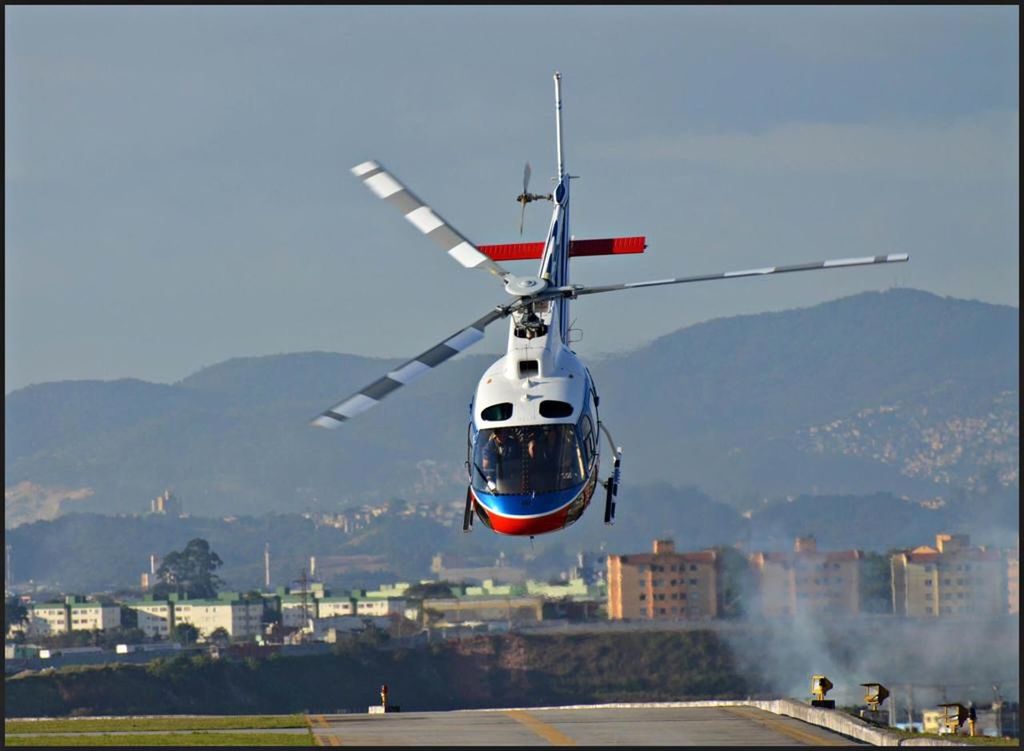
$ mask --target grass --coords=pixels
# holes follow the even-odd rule
[[[5,735],[5,746],[70,747],[79,746],[128,746],[132,747],[149,746],[309,746],[315,745],[312,733],[259,733],[184,732],[178,733],[116,734],[89,735],[75,734],[51,734],[32,736]]]
[[[180,717],[172,716],[150,717],[58,719],[48,720],[5,720],[4,727],[5,734],[16,733],[67,733],[124,731],[165,731],[298,728],[308,725],[303,714],[273,716],[194,716]]]
[[[970,745],[995,746],[1005,746],[1020,747],[1020,739],[1011,739],[987,736],[972,736],[945,734],[923,733],[893,728],[886,728],[891,732],[895,733],[903,739],[930,739],[948,741],[959,744]]]

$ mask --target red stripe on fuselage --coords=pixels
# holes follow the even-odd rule
[[[567,507],[545,516],[526,518],[505,517],[490,511],[486,512],[492,528],[496,532],[507,535],[522,536],[528,535],[532,536],[558,530],[565,526],[568,511]]]

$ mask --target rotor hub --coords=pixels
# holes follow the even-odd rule
[[[510,294],[515,296],[522,297],[531,296],[539,293],[545,289],[548,285],[547,281],[538,277],[518,277],[510,274],[504,281],[506,291]]]

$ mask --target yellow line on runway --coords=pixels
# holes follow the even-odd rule
[[[553,745],[576,745],[576,742],[571,738],[550,725],[541,721],[524,711],[518,710],[511,710],[504,713],[511,718],[525,725],[535,733],[551,743]]]
[[[822,735],[814,734],[792,726],[773,714],[753,707],[721,707],[727,711],[736,715],[759,723],[775,731],[812,746],[840,746],[853,745],[849,740],[830,738]]]

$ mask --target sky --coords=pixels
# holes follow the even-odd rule
[[[645,255],[577,259],[571,281],[588,285],[635,281],[906,251],[910,263],[627,291],[581,299],[571,308],[583,337],[574,347],[584,357],[631,350],[672,331],[712,318],[804,307],[866,291],[901,287],[1019,307],[1019,9],[1015,6],[30,6],[6,5],[5,18],[5,394],[35,382],[132,377],[167,384],[229,358],[314,350],[410,359],[508,299],[497,280],[458,265],[366,189],[348,170],[369,158],[381,162],[459,231],[477,244],[542,240],[550,214],[547,204],[531,204],[520,239],[518,195],[525,161],[532,165],[532,192],[542,192],[556,170],[553,71],[562,72],[565,161],[573,176],[572,232],[577,238],[646,235]],[[496,323],[472,353],[503,351],[507,329]],[[514,273],[533,274],[536,262],[514,262]]]

